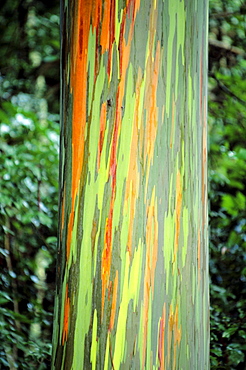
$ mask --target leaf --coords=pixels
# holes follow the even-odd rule
[[[243,330],[239,330],[239,335],[244,339],[246,339],[246,331]]]
[[[14,236],[15,235],[13,231],[4,225],[2,226],[5,233],[6,234],[10,234]]]
[[[218,347],[216,348],[211,349],[211,353],[217,356],[217,357],[221,357],[222,356],[222,352],[221,348]]]
[[[238,330],[238,326],[232,326],[234,327],[230,327],[225,331],[223,332],[222,337],[225,338],[229,338]]]
[[[227,350],[229,351],[229,355],[230,365],[231,363],[234,367],[235,366],[244,361],[244,354],[241,350],[241,348],[240,344],[236,343],[231,343],[227,348]]]
[[[244,148],[240,148],[238,154],[237,152],[237,157],[240,159],[246,160],[246,149]]]
[[[12,300],[10,296],[6,293],[4,292],[0,292],[0,305],[5,304],[3,303],[10,302]]]

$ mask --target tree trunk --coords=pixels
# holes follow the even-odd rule
[[[207,0],[65,0],[62,9],[63,24],[62,55],[62,109],[60,191],[60,215],[57,287],[53,344],[53,369],[147,369],[208,370],[209,327],[207,216],[207,154],[206,150],[207,68]]]

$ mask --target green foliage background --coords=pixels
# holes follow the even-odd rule
[[[0,221],[1,229],[0,238],[1,242],[0,253],[1,270],[0,277],[0,369],[50,369],[51,342],[53,313],[53,301],[55,286],[56,237],[57,233],[58,193],[59,101],[59,1],[47,2],[49,1],[8,0],[0,2],[0,40],[1,44],[0,73],[0,130],[1,134],[0,145]]]
[[[53,304],[55,276],[57,220],[59,108],[59,1],[4,0],[0,4],[0,97],[0,154],[0,209],[1,239],[0,256],[1,267],[0,282],[0,369],[50,369]],[[246,1],[212,0],[210,4],[209,62],[209,117],[210,239],[211,313],[211,369],[245,369],[246,339],[245,307],[246,303],[246,159]]]
[[[210,1],[210,21],[209,76],[209,136],[210,150],[209,154],[210,200],[210,265],[211,287],[211,369],[245,369],[246,339],[246,246],[246,34],[246,3],[242,1],[214,1]]]

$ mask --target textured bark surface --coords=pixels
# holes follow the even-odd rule
[[[53,349],[53,368],[58,369],[152,369],[193,370],[209,369],[208,353],[209,331],[207,216],[207,134],[206,129],[207,81],[207,0],[70,0],[63,3],[62,80],[62,108],[60,206],[60,227],[58,261],[58,283],[55,313]]]

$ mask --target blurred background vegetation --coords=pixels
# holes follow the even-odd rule
[[[210,209],[210,266],[211,288],[211,369],[246,369],[246,235],[246,34],[246,2],[238,0],[211,0],[210,5],[209,54],[209,104],[208,108],[209,118],[209,137],[210,149],[209,153]]]
[[[0,0],[0,48],[1,52],[0,65],[0,179],[1,183],[0,200],[0,220],[1,230],[0,261],[1,265],[0,276],[0,369],[50,369],[50,363],[54,292],[55,288],[56,243],[58,210],[58,161],[59,127],[59,0],[52,1],[12,0]]]
[[[0,4],[0,97],[0,179],[1,183],[0,200],[0,264],[0,369],[50,369],[53,304],[55,284],[56,239],[57,234],[59,111],[59,1],[2,0]],[[246,201],[246,2],[239,0],[210,0],[209,52],[209,114],[210,248],[211,310],[211,369],[246,369]]]

